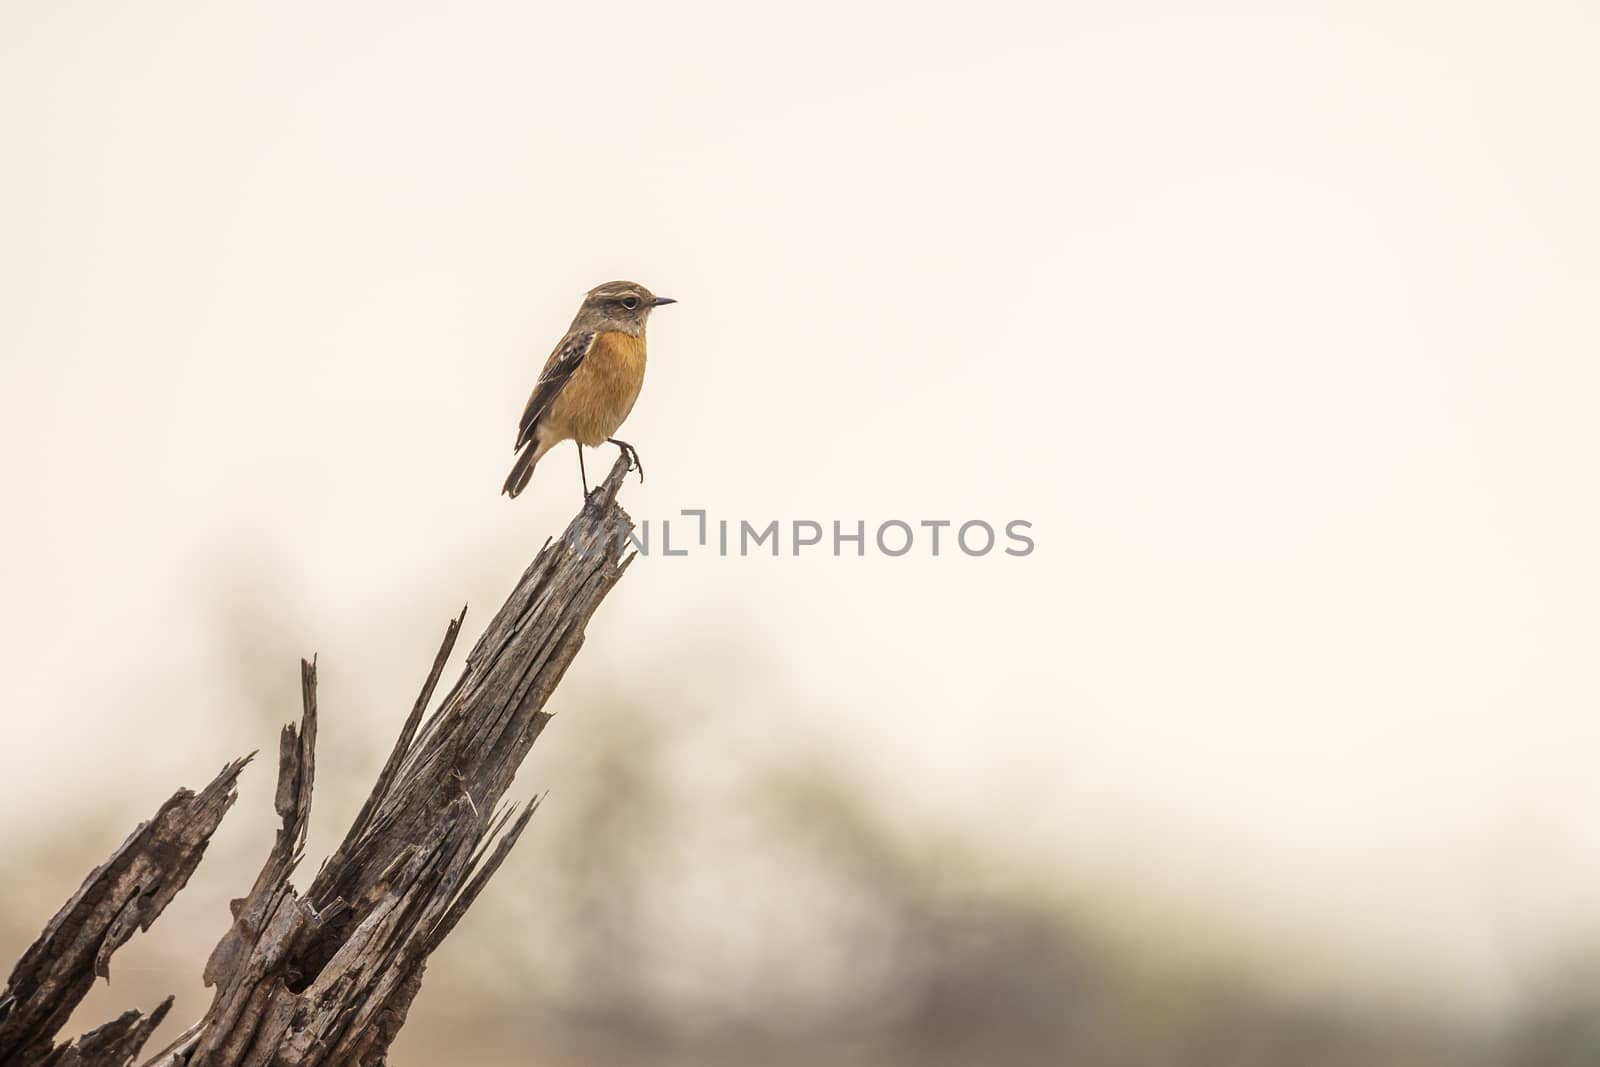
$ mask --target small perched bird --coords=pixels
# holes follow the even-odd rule
[[[646,361],[645,329],[652,309],[677,301],[655,295],[637,283],[616,280],[589,290],[568,331],[550,355],[533,390],[520,421],[515,448],[519,453],[502,490],[513,499],[525,488],[539,459],[559,442],[570,439],[577,442],[585,495],[589,493],[581,448],[610,442],[619,446],[643,479],[643,466],[634,447],[612,436],[629,414],[641,389]]]

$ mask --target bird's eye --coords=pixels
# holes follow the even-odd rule
[[[621,299],[620,303],[622,307],[630,311],[638,308],[640,303],[638,297],[629,296]]]

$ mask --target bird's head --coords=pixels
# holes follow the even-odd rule
[[[677,302],[670,298],[656,296],[643,286],[630,281],[611,281],[596,287],[588,292],[572,327],[621,332],[636,336],[643,334],[650,312],[656,307]]]

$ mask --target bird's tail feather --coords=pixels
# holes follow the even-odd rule
[[[502,493],[512,498],[517,497],[528,484],[540,454],[535,441],[530,441],[522,450],[517,457],[503,487]]]

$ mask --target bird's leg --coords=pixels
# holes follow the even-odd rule
[[[580,466],[580,474],[583,484],[584,494],[587,499],[589,493],[582,449],[583,449],[582,443],[575,441],[575,445],[577,449]]]
[[[642,463],[636,449],[631,444],[615,438],[607,438],[607,442],[617,445],[628,459],[630,470],[638,469],[641,483],[644,479],[644,473]]]

